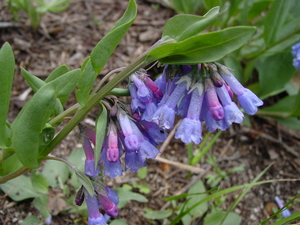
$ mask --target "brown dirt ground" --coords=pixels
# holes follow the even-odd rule
[[[67,11],[57,14],[47,13],[43,18],[40,28],[36,31],[31,30],[29,22],[24,14],[20,13],[20,22],[6,27],[0,27],[0,46],[7,40],[14,50],[16,61],[16,73],[11,101],[9,120],[12,121],[21,108],[30,97],[31,93],[23,99],[19,97],[27,90],[28,86],[21,75],[19,66],[44,79],[57,65],[65,64],[71,69],[78,68],[97,43],[109,30],[124,11],[127,1],[116,0],[112,1],[106,0],[73,0]],[[289,179],[300,178],[300,163],[299,156],[300,134],[281,126],[272,120],[265,118],[251,117],[252,128],[241,125],[235,125],[223,133],[210,151],[216,158],[220,168],[225,171],[236,166],[244,166],[244,171],[230,174],[227,179],[221,182],[220,188],[226,188],[251,182],[259,173],[269,165],[274,164],[261,179]],[[211,166],[204,161],[194,167],[205,169],[205,172],[190,172],[181,165],[169,165],[156,161],[148,161],[149,176],[143,182],[148,183],[151,193],[146,195],[149,201],[148,203],[140,203],[132,201],[121,210],[118,217],[131,224],[163,224],[163,221],[149,221],[143,217],[145,206],[157,210],[164,209],[168,206],[162,198],[185,192],[197,178],[205,181],[205,175],[212,172]],[[132,59],[136,57],[154,43],[160,36],[163,25],[167,19],[174,15],[173,11],[162,6],[154,5],[148,1],[138,1],[138,15],[133,25],[123,39],[101,74],[102,75],[113,69],[128,65]],[[299,193],[299,182],[285,181],[287,182],[275,182],[252,188],[251,190],[237,206],[234,211],[241,215],[243,219],[242,224],[256,224],[269,216],[264,207],[267,202],[272,202],[275,196],[279,196],[286,202]],[[33,207],[30,200],[19,202],[13,202],[1,192],[0,202],[0,224],[21,224],[22,220],[31,214],[38,215],[38,211]],[[176,162],[187,163],[187,156],[186,147],[176,140],[172,140],[165,149],[161,157]],[[67,157],[74,148],[78,139],[77,131],[73,131],[54,154],[60,157]],[[75,219],[82,218],[79,214],[63,212],[53,217],[53,225],[74,224]],[[137,175],[127,172],[125,176],[112,180],[107,179],[107,185],[118,187],[135,179]],[[0,2],[0,22],[14,22],[4,1]],[[226,209],[235,199],[239,193],[229,194],[222,208]],[[93,120],[98,115],[95,109],[88,117]],[[299,212],[300,208],[298,204],[291,209],[292,212]],[[74,97],[68,102],[69,106],[75,102]],[[193,224],[203,224],[200,220]],[[53,194],[61,190],[52,190]]]

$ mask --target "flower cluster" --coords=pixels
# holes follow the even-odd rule
[[[75,203],[80,206],[85,199],[89,215],[88,220],[88,225],[107,225],[107,221],[112,217],[116,217],[118,214],[118,210],[117,206],[119,201],[117,193],[113,190],[105,186],[101,181],[99,175],[100,171],[98,166],[95,170],[94,157],[94,152],[91,143],[95,144],[95,134],[92,130],[85,129],[81,126],[81,130],[83,134],[83,148],[86,156],[85,163],[85,174],[88,175],[94,184],[94,194],[92,197],[83,186],[81,188],[78,192],[75,199]],[[99,207],[103,209],[105,213],[103,217],[99,210]]]
[[[242,123],[244,116],[233,99],[235,93],[241,106],[247,114],[252,115],[257,112],[257,108],[264,103],[249,89],[243,87],[231,72],[229,68],[217,63],[205,63],[196,65],[185,65],[181,66],[175,65],[166,65],[162,75],[153,82],[144,71],[140,71],[132,75],[131,80],[130,91],[132,99],[131,106],[133,113],[137,114],[139,119],[149,122],[153,122],[163,129],[172,129],[174,126],[175,116],[180,115],[183,119],[175,134],[175,138],[180,139],[185,143],[193,142],[198,145],[201,141],[202,127],[200,123],[206,121],[206,128],[212,132],[218,129],[225,130],[233,123]]]
[[[300,43],[295,44],[292,48],[292,53],[295,58],[293,60],[293,64],[295,68],[300,69]]]
[[[122,175],[123,170],[128,170],[135,172],[141,167],[146,166],[145,160],[148,158],[153,160],[160,151],[155,146],[164,141],[166,138],[167,133],[156,124],[155,123],[134,119],[135,115],[130,115],[128,114],[130,110],[126,110],[122,105],[114,104],[114,110],[112,110],[109,119],[109,123],[103,145],[100,160],[100,162],[103,166],[103,175],[107,175],[113,178],[118,175]],[[125,155],[124,160],[126,165],[123,167],[120,159],[123,154]]]

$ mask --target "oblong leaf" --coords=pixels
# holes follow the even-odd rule
[[[95,168],[96,168],[100,159],[101,152],[104,139],[106,135],[106,130],[108,117],[108,113],[107,110],[105,106],[101,104],[102,111],[101,112],[97,119],[96,124],[96,145],[94,149],[94,154]]]
[[[14,121],[11,127],[13,132],[12,139],[12,147],[15,151],[19,159],[24,166],[30,168],[38,168],[39,166],[38,158],[39,154],[39,150],[43,149],[45,146],[41,144],[41,138],[49,137],[47,132],[45,136],[43,131],[49,118],[53,111],[56,104],[57,98],[61,98],[66,96],[73,90],[77,83],[80,75],[80,70],[73,70],[54,80],[41,87],[23,108]]]
[[[163,39],[167,39],[169,38],[174,39],[177,41],[181,41],[185,39],[193,36],[197,34],[202,31],[217,20],[220,14],[219,13],[219,7],[214,7],[214,8],[210,10],[207,14],[203,16],[199,16],[186,14],[177,15],[168,20],[164,27],[162,35]]]
[[[69,68],[65,65],[62,65],[58,67],[53,70],[46,79],[45,82],[47,83],[53,80],[54,80],[64,74],[68,72],[69,72]]]
[[[256,28],[252,27],[241,26],[239,27],[233,27],[229,28],[219,31],[203,34],[198,35],[181,42],[175,43],[171,43],[162,45],[152,50],[147,56],[146,61],[149,62],[157,60],[165,64],[194,64],[206,62],[211,62],[216,61],[222,58],[231,52],[239,48],[247,42],[254,32]]]
[[[91,54],[91,61],[97,73],[98,74],[102,69],[113,52],[116,47],[119,43],[121,39],[125,34],[133,22],[136,16],[137,12],[137,8],[136,3],[134,0],[130,0],[128,4],[128,6],[124,14],[111,30],[109,32],[96,46],[93,50]]]
[[[11,93],[11,90],[13,81],[14,71],[15,61],[13,52],[9,44],[5,43],[0,50],[0,81],[1,85],[0,92],[0,148],[10,147],[6,145],[7,140],[6,142],[7,136],[5,135],[6,133],[6,121],[8,113]]]
[[[275,0],[270,9],[264,21],[264,31],[263,36],[265,40],[267,46],[269,46],[276,42],[278,40],[278,36],[281,31],[282,33],[282,27],[285,22],[286,19],[291,6],[292,0],[284,0],[286,1],[279,0]]]
[[[78,90],[76,93],[76,98],[79,104],[83,106],[85,105],[85,103],[89,96],[89,94],[94,84],[94,80],[96,79],[97,75],[97,74],[92,64],[91,59],[89,59],[84,66],[81,73],[78,85]]]

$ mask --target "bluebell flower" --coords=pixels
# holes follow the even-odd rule
[[[279,208],[282,209],[284,207],[283,203],[279,197],[277,195],[275,198],[275,201]],[[283,217],[284,218],[288,217],[292,215],[290,211],[286,208],[281,212]]]
[[[144,100],[140,97],[136,97],[132,91],[136,103],[136,98],[143,102],[144,108],[137,113],[139,113],[138,120],[143,121],[154,122],[162,129],[173,129],[176,115],[180,115],[183,119],[175,134],[175,138],[181,139],[185,143],[193,142],[197,144],[201,142],[202,125],[201,122],[205,122],[208,130],[212,132],[218,129],[225,130],[229,128],[232,123],[242,123],[244,116],[233,99],[235,94],[241,106],[249,115],[254,115],[263,103],[252,91],[243,87],[234,76],[228,68],[218,63],[204,63],[195,65],[166,65],[161,76],[154,81],[156,86],[149,88],[153,83],[147,78],[148,88],[151,94],[156,93],[160,93],[158,98],[150,97],[147,99],[155,99],[152,105],[146,105]],[[198,88],[198,96],[196,97],[196,90]],[[144,78],[139,79],[146,83]],[[202,90],[200,95],[199,89]]]
[[[190,78],[188,77],[182,77],[184,78],[180,80],[176,83],[177,85],[173,91],[168,98],[165,104],[161,105],[154,114],[152,118],[152,121],[158,124],[162,127],[166,129],[172,129],[174,125],[175,118],[177,105],[183,95],[187,89],[190,83]]]
[[[298,43],[293,46],[292,47],[292,53],[295,58],[293,59],[293,63],[294,67],[298,69],[299,71],[300,67],[300,43]]]
[[[202,138],[202,126],[200,120],[200,116],[202,104],[204,97],[204,89],[203,84],[199,83],[198,83],[196,87],[192,92],[192,95],[190,100],[187,114],[178,128],[175,135],[175,138],[180,139],[185,143],[189,143],[193,141],[195,144],[199,144],[201,142]]]

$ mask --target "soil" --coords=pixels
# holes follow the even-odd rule
[[[56,14],[48,12],[44,15],[40,26],[35,32],[31,27],[26,15],[21,11],[18,23],[14,21],[5,1],[0,1],[0,45],[7,41],[13,48],[16,60],[16,69],[9,116],[8,120],[13,121],[17,114],[32,95],[20,72],[20,66],[37,76],[43,79],[57,66],[65,64],[71,69],[79,68],[81,64],[97,43],[110,29],[121,16],[127,5],[127,1],[115,0],[73,0],[68,9],[61,13]],[[286,203],[298,194],[300,182],[292,179],[300,179],[300,161],[299,156],[300,134],[287,128],[268,118],[254,116],[250,118],[251,128],[244,125],[235,125],[221,134],[217,141],[208,154],[214,155],[219,167],[223,171],[228,171],[237,166],[243,166],[244,170],[228,174],[219,185],[221,189],[249,183],[270,164],[270,168],[260,180],[278,180],[273,182],[253,187],[233,211],[239,214],[242,218],[242,224],[256,224],[269,217],[267,203],[273,202],[275,196],[279,196]],[[183,193],[197,180],[202,179],[208,189],[210,189],[205,176],[216,172],[211,165],[204,160],[192,167],[188,167],[188,160],[187,147],[177,140],[169,139],[161,148],[162,153],[159,160],[148,160],[148,176],[141,182],[149,185],[150,193],[145,195],[148,199],[147,203],[131,201],[120,211],[118,217],[129,224],[168,224],[162,220],[149,220],[143,217],[146,207],[156,210],[160,210],[172,207],[163,198]],[[120,44],[99,76],[98,81],[108,72],[114,69],[125,66],[159,39],[164,24],[175,12],[153,1],[143,1],[138,2],[138,16],[129,31],[122,40]],[[29,215],[40,215],[34,207],[31,199],[20,202],[14,202],[4,193],[0,191],[0,223],[5,225],[20,224]],[[73,224],[86,224],[82,215],[66,210],[62,210],[52,217],[54,225]],[[68,136],[68,138],[52,153],[59,157],[66,158],[79,142],[77,129]],[[111,187],[120,187],[124,184],[132,184],[132,180],[137,180],[137,175],[129,172],[123,176],[116,179],[106,179],[107,185]],[[219,206],[225,210],[231,205],[241,192],[228,193],[226,200]],[[97,115],[97,110],[93,110],[87,117],[94,122]],[[49,195],[60,194],[63,199],[62,190],[50,190]],[[300,205],[295,205],[289,210],[293,213],[300,211]],[[67,106],[74,104],[75,100],[74,96],[68,101]],[[203,224],[203,220],[197,220],[193,224]],[[159,71],[154,68],[151,72],[155,73]],[[277,101],[277,97],[269,101]],[[194,145],[195,152],[198,146]],[[283,182],[279,179],[288,179]]]

